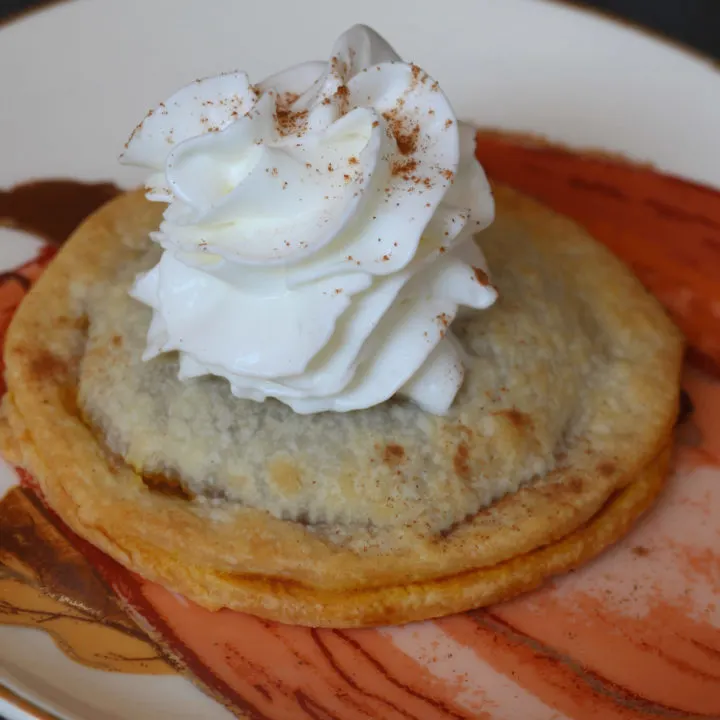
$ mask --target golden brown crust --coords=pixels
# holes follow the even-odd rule
[[[70,527],[127,566],[211,608],[226,606],[282,621],[314,625],[353,626],[416,620],[487,604],[537,585],[543,578],[582,562],[619,537],[656,494],[666,470],[669,440],[676,411],[682,341],[659,307],[615,259],[588,239],[576,226],[507,189],[496,192],[502,224],[485,241],[492,265],[492,242],[502,242],[502,231],[522,233],[533,246],[556,259],[563,272],[582,275],[582,285],[609,337],[617,339],[603,367],[613,381],[588,391],[589,431],[569,444],[569,463],[438,534],[415,538],[411,545],[364,553],[331,542],[301,524],[285,521],[253,508],[192,502],[151,492],[127,465],[110,461],[107,450],[80,418],[75,403],[79,364],[85,351],[84,290],[103,273],[112,273],[121,241],[129,253],[144,251],[144,229],[157,224],[157,210],[132,193],[114,202],[84,224],[25,300],[9,331],[6,347],[8,393],[3,412],[15,441],[13,453],[36,477],[47,500]],[[626,402],[628,430],[606,442],[601,405],[614,402]],[[466,457],[455,452],[456,472],[465,473]],[[506,419],[511,423],[524,423],[522,413]]]

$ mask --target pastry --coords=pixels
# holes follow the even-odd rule
[[[495,187],[496,221],[488,186],[472,155],[472,131],[458,123],[435,81],[414,65],[405,65],[373,31],[357,26],[341,37],[328,63],[308,63],[253,87],[240,73],[195,83],[155,109],[129,142],[125,157],[152,168],[147,199],[140,190],[124,194],[84,221],[21,305],[9,330],[5,350],[7,393],[3,403],[2,440],[6,455],[35,476],[44,499],[72,529],[126,566],[205,606],[245,611],[282,622],[343,627],[406,622],[466,610],[510,597],[589,559],[626,532],[663,486],[678,403],[682,339],[661,308],[624,266],[579,227],[504,186]]]

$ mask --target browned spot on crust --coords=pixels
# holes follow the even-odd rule
[[[67,413],[74,417],[78,417],[80,413],[77,394],[77,386],[74,384],[64,384],[59,389],[60,400]]]
[[[633,554],[639,557],[645,557],[650,554],[650,550],[643,546],[636,546],[632,548]]]
[[[453,466],[457,474],[461,477],[465,479],[469,478],[470,473],[469,460],[469,451],[468,447],[465,443],[461,443],[457,449],[453,461]]]
[[[579,493],[583,490],[583,486],[584,484],[582,479],[578,477],[574,477],[569,480],[568,487],[572,492]]]
[[[481,286],[486,286],[490,285],[490,281],[488,276],[481,268],[473,267],[474,274],[476,279]]]
[[[185,488],[179,479],[160,473],[145,473],[141,476],[144,484],[151,492],[156,492],[168,496],[188,501],[193,499],[194,495]]]
[[[70,373],[68,365],[57,357],[46,350],[41,350],[31,353],[29,360],[29,366],[32,375],[39,379],[63,379],[68,377]]]
[[[515,408],[508,410],[504,410],[493,413],[495,415],[503,416],[507,418],[513,426],[519,429],[531,428],[533,425],[532,418],[526,413],[520,411]]]
[[[272,592],[280,596],[290,594],[294,591],[300,593],[312,590],[312,587],[300,581],[284,577],[249,573],[233,572],[217,573],[221,577],[232,583],[240,585],[247,585],[264,588],[268,588]]]
[[[386,445],[383,455],[383,461],[390,466],[395,466],[403,462],[406,455],[404,447],[398,444],[391,443]]]
[[[27,356],[27,365],[33,378],[46,386],[51,386],[57,391],[59,399],[67,413],[74,416],[78,416],[77,390],[73,378],[73,373],[69,364],[48,351],[43,349],[35,351],[27,352],[22,349],[18,349],[18,354]]]
[[[599,474],[606,477],[612,475],[616,470],[616,466],[613,462],[607,461],[603,461],[597,466],[597,470]]]
[[[471,438],[474,436],[474,431],[469,427],[462,424],[458,426],[458,432],[459,432],[465,435],[466,437]]]
[[[117,348],[122,347],[123,343],[122,337],[118,335],[114,335],[111,340],[111,342],[112,346]]]

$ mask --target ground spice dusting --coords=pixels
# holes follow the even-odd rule
[[[281,95],[278,101],[282,106],[288,106],[294,103],[300,97],[299,94],[288,91]]]
[[[490,281],[488,276],[481,268],[473,267],[474,274],[476,279],[481,285],[486,286],[490,285]]]
[[[453,460],[453,465],[456,473],[463,478],[468,478],[470,473],[469,458],[469,448],[463,443],[458,446],[458,447]]]
[[[294,134],[301,135],[304,131],[307,123],[308,113],[307,109],[295,112],[286,107],[278,106],[276,113],[276,119],[279,130],[283,135]]]
[[[420,126],[418,123],[412,124],[407,122],[405,118],[400,117],[396,109],[383,113],[383,118],[387,121],[390,132],[394,138],[401,154],[406,155],[414,153],[417,148],[420,131]]]
[[[492,413],[493,415],[504,416],[515,428],[519,429],[532,428],[533,424],[531,417],[526,413],[520,411],[515,408],[511,408],[510,410],[505,410]]]
[[[391,166],[391,174],[394,176],[402,176],[404,180],[410,180],[413,172],[417,169],[418,161],[412,158],[407,159],[397,160]]]
[[[451,322],[451,318],[445,313],[440,313],[440,314],[436,316],[436,320],[444,327],[447,328]]]
[[[412,153],[416,150],[420,129],[419,123],[417,124],[407,132],[398,129],[393,132],[399,150],[404,156]]]
[[[410,178],[415,185],[423,186],[424,188],[429,189],[432,187],[432,180],[428,177],[422,177],[414,175]],[[414,190],[414,187],[409,190]]]
[[[411,80],[410,90],[416,89],[419,84],[424,84],[429,78],[428,74],[424,72],[421,68],[413,63],[409,66],[411,67],[412,81]]]
[[[447,180],[451,182],[454,178],[454,172],[448,169],[444,169],[446,170],[442,170],[440,174]]]
[[[358,163],[359,161],[357,157],[353,156],[352,156],[348,159],[348,163],[351,165],[359,164]]]
[[[403,446],[393,443],[389,443],[385,448],[383,455],[383,461],[387,464],[391,466],[397,465],[405,459],[405,451]]]

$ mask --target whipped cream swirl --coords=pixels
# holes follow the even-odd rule
[[[149,168],[147,198],[168,204],[159,230],[150,237],[164,248],[159,264],[137,279],[131,294],[153,310],[144,359],[177,350],[181,380],[210,374],[227,378],[235,396],[261,401],[273,396],[300,413],[370,408],[399,392],[433,414],[447,413],[463,381],[463,352],[450,327],[459,307],[488,308],[498,296],[488,279],[484,258],[471,235],[491,223],[495,207],[486,178],[474,155],[474,131],[458,122],[438,83],[416,65],[406,64],[382,38],[365,26],[354,26],[336,42],[329,62],[307,62],[252,85],[244,73],[230,73],[194,82],[151,111],[130,137],[121,161]]]

